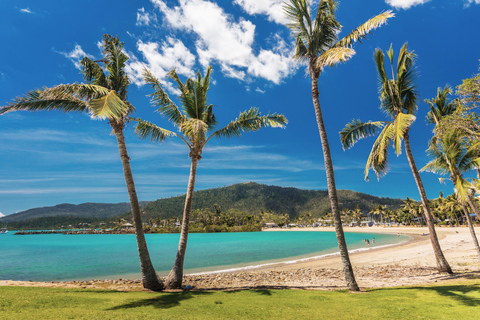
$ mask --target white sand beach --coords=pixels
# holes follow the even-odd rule
[[[358,284],[362,288],[369,288],[414,285],[434,283],[462,279],[480,279],[480,261],[476,253],[468,228],[464,227],[440,227],[436,229],[440,244],[446,258],[453,270],[454,275],[440,274],[436,269],[436,263],[427,228],[423,227],[345,227],[344,232],[377,233],[391,233],[411,236],[411,240],[407,242],[382,248],[372,248],[368,250],[352,253],[350,257]],[[185,275],[184,284],[190,284],[194,289],[203,290],[223,290],[261,288],[295,288],[332,290],[345,288],[345,282],[341,264],[340,256],[336,255],[292,263],[281,263],[260,267],[252,270],[223,273],[192,275]],[[96,288],[123,290],[142,290],[140,280],[95,280],[93,281],[51,282],[0,281],[0,286],[9,285]],[[278,229],[266,229],[265,232],[302,231],[321,232],[335,230],[328,227],[318,228]],[[480,231],[480,227],[475,227],[477,235]]]

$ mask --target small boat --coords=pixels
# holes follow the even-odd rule
[[[8,233],[8,231],[7,226],[9,225],[6,225],[2,228],[0,228],[0,234],[4,234]]]

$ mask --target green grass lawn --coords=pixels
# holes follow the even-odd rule
[[[367,319],[480,319],[480,280],[465,281],[433,286],[424,286],[376,289],[360,293],[341,291],[271,290],[261,290],[160,293],[142,292],[124,292],[90,289],[71,289],[28,287],[0,287],[0,319],[282,319]]]

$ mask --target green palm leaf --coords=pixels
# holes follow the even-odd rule
[[[413,122],[414,122],[416,118],[414,115],[401,113],[395,118],[393,130],[394,130],[393,135],[393,136],[395,151],[397,155],[401,154],[401,143],[403,139],[404,135],[408,130]]]
[[[363,123],[362,121],[353,119],[351,123],[347,124],[345,128],[340,132],[340,139],[344,150],[351,148],[354,144],[360,140],[372,135],[376,134],[379,129],[385,127],[385,122],[380,121]]]
[[[213,133],[209,139],[214,136],[218,138],[224,137],[229,138],[236,136],[236,137],[240,136],[242,132],[252,131],[256,131],[262,128],[267,127],[277,127],[284,128],[288,121],[283,115],[276,114],[261,116],[259,109],[253,107],[246,111],[241,113],[238,118],[231,122],[223,128]]]
[[[88,104],[92,111],[93,116],[103,119],[107,118],[110,119],[123,119],[129,112],[129,107],[123,100],[118,97],[117,93],[113,89],[107,94],[100,98],[89,100]]]
[[[163,141],[168,138],[174,136],[179,136],[174,132],[170,131],[157,126],[147,121],[138,118],[131,119],[137,122],[137,124],[135,127],[135,132],[140,138],[145,139],[149,138],[153,142],[159,142]]]
[[[388,19],[393,17],[396,15],[390,10],[383,12],[376,16],[370,19],[355,29],[350,33],[335,44],[335,47],[351,47],[356,42],[367,37],[365,36],[370,33],[370,31],[375,29],[387,23]]]

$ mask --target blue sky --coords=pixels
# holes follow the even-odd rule
[[[305,67],[290,60],[293,42],[281,11],[280,0],[245,0],[223,1],[189,0],[159,0],[119,1],[108,0],[60,1],[5,0],[0,2],[0,44],[0,106],[31,89],[63,83],[82,82],[77,63],[84,56],[101,58],[98,43],[104,34],[119,35],[130,58],[127,70],[132,82],[128,98],[138,110],[136,115],[168,129],[173,127],[157,114],[146,96],[151,91],[139,79],[139,71],[146,65],[175,96],[174,86],[164,75],[174,67],[183,79],[208,66],[213,65],[212,86],[208,95],[221,125],[226,124],[244,110],[256,106],[264,113],[282,113],[290,120],[286,129],[266,129],[237,138],[210,141],[199,164],[196,189],[214,188],[248,181],[307,189],[326,189],[322,152],[311,99],[310,80],[305,73]],[[368,19],[386,10],[393,10],[396,16],[355,47],[356,54],[349,62],[325,71],[319,80],[320,98],[330,142],[338,189],[348,189],[385,197],[420,199],[405,154],[397,157],[391,152],[389,173],[378,182],[372,171],[370,182],[364,182],[363,169],[374,138],[363,140],[350,150],[342,151],[338,133],[351,119],[384,120],[378,108],[377,79],[373,56],[375,48],[387,50],[391,42],[396,52],[407,41],[418,56],[418,90],[421,97],[417,119],[411,130],[412,149],[418,166],[422,167],[429,161],[425,153],[432,128],[425,124],[427,107],[423,99],[435,97],[437,88],[447,84],[455,86],[478,71],[480,55],[480,0],[342,0],[337,15],[343,27],[340,37]],[[128,201],[116,141],[106,121],[91,120],[87,115],[52,112],[34,113],[17,112],[0,116],[0,213],[9,214],[35,207],[68,203]],[[185,194],[190,164],[187,147],[177,138],[158,145],[138,140],[130,126],[125,130],[139,200],[152,200]],[[451,184],[441,185],[434,174],[424,172],[423,177],[428,197],[437,198],[439,191],[451,194]]]

